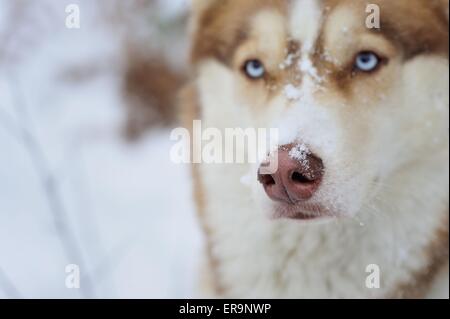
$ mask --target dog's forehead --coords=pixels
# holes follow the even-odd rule
[[[326,30],[325,26],[327,21],[337,7],[345,1],[339,0],[248,0],[243,1],[233,0],[198,0],[202,3],[208,2],[209,6],[203,7],[202,14],[200,14],[194,41],[194,61],[206,56],[214,56],[224,63],[233,55],[241,44],[249,39],[264,37],[268,39],[278,37],[278,40],[282,40],[282,45],[286,48],[293,42],[299,43],[301,49],[308,50],[314,49]],[[355,17],[351,18],[347,14],[345,22],[356,21]],[[269,44],[274,43],[281,45],[280,41],[265,41]],[[347,12],[352,15],[355,10]],[[353,2],[348,2],[353,8]]]
[[[322,28],[324,9],[323,2],[315,0],[294,0],[289,4],[288,17],[288,32],[292,40],[295,40],[303,44],[302,47],[307,50],[311,50],[319,37]]]
[[[363,1],[353,1],[347,3],[343,1],[309,0],[289,0],[282,11],[271,8],[266,6],[258,8],[247,18],[249,22],[247,25],[250,31],[250,37],[264,37],[268,40],[271,38],[285,36],[287,41],[283,41],[283,46],[287,47],[293,42],[299,44],[298,49],[306,53],[312,53],[318,46],[320,41],[334,40],[342,38],[342,30],[354,31],[357,30],[365,32],[364,25],[366,18],[366,7]],[[276,41],[266,41],[269,43],[276,43]]]
[[[342,31],[357,32],[377,33],[403,49],[406,57],[411,57],[417,54],[426,53],[448,54],[448,44],[449,0],[443,0],[340,0],[291,0],[288,13],[291,22],[289,32],[300,41],[312,44],[312,42],[331,38],[338,39],[342,36]],[[374,19],[379,20],[379,27],[375,29],[367,23]]]
[[[412,56],[426,52],[448,54],[448,0],[300,0],[197,0],[207,3],[196,17],[196,31],[194,35],[193,56],[193,62],[209,57],[215,57],[223,62],[227,63],[240,45],[247,39],[256,36],[270,36],[272,29],[278,31],[283,29],[284,36],[301,44],[301,48],[311,49],[317,47],[318,41],[332,38],[337,39],[343,35],[335,32],[347,28],[354,32],[356,26],[360,32],[375,32],[364,27],[370,13],[367,9],[369,5],[373,4],[379,7],[381,27],[378,34],[383,36],[404,50],[406,56]],[[290,41],[285,41],[284,46],[288,45]]]
[[[250,31],[250,36],[260,33],[270,37],[270,32],[266,32],[270,29],[274,30],[279,35],[282,28],[285,35],[290,41],[294,41],[302,44],[302,48],[310,50],[314,47],[319,38],[323,28],[325,8],[325,2],[316,0],[292,0],[284,2],[284,6],[276,5],[275,2],[268,2],[263,6],[255,4],[246,19],[246,25]],[[289,41],[284,44],[288,45]]]

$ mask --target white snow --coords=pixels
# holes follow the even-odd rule
[[[307,146],[306,145],[302,143],[303,144],[298,144],[293,147],[289,153],[289,155],[291,158],[303,163],[304,164],[307,166],[309,165],[307,160],[307,156],[311,153]]]
[[[253,177],[252,179],[252,174],[250,173],[247,174],[242,176],[240,180],[240,181],[242,185],[250,187],[252,185]]]
[[[320,83],[324,80],[318,75],[318,72],[308,55],[304,55],[300,61],[299,62],[299,69],[305,74],[309,76],[318,83]]]
[[[287,54],[286,58],[279,66],[280,69],[283,70],[291,66],[292,66],[294,60],[296,56],[295,54],[289,53],[291,54]]]
[[[151,132],[139,143],[130,146],[123,140],[120,130],[124,118],[125,102],[120,93],[122,44],[116,28],[103,26],[99,17],[102,2],[79,0],[83,28],[79,30],[69,30],[64,27],[65,6],[62,2],[42,0],[37,4],[29,3],[24,9],[28,17],[14,29],[17,33],[14,38],[2,43],[0,58],[0,297],[55,298],[101,297],[110,298],[182,298],[194,296],[194,287],[202,240],[192,203],[189,167],[172,164],[169,159],[169,151],[172,144],[169,139],[170,129]],[[67,289],[65,266],[82,260],[81,289]],[[65,216],[60,220],[70,230],[61,232],[62,227],[53,208],[55,198],[60,198]],[[0,17],[6,17],[15,2],[6,0],[0,0]],[[80,254],[66,247],[72,233]],[[36,144],[25,143],[21,134],[27,131],[34,137]],[[8,24],[0,22],[0,41]],[[73,73],[83,74],[79,79],[71,77]],[[56,193],[52,193],[51,185],[55,185]],[[49,197],[46,188],[54,195]],[[89,70],[86,75],[79,70]],[[93,288],[89,290],[89,278]]]
[[[302,94],[301,90],[293,85],[294,84],[287,84],[284,89],[284,93],[287,99],[292,100],[297,100],[301,98]]]

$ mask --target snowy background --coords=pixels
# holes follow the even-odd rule
[[[184,0],[157,1],[83,0],[64,1],[42,0],[0,0],[0,298],[78,298],[82,297],[129,298],[144,298],[193,297],[202,242],[191,197],[189,167],[172,164],[169,159],[170,127],[149,129],[141,139],[131,143],[124,138],[123,129],[128,102],[123,93],[123,77],[127,44],[134,43],[143,44],[139,50],[164,53],[172,63],[182,65],[185,58],[185,44],[177,41],[168,46],[161,31],[184,14],[188,7]],[[67,264],[78,264],[81,271],[81,289],[68,289],[65,285],[66,275],[65,268]],[[65,7],[72,3],[80,5],[81,29],[67,29]]]

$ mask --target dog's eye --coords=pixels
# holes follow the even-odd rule
[[[245,63],[244,67],[244,71],[247,76],[252,79],[258,79],[262,78],[265,74],[265,68],[262,62],[258,60],[250,60]]]
[[[380,59],[377,54],[373,52],[367,51],[363,52],[360,52],[357,56],[355,62],[355,69],[364,72],[371,72],[377,69],[380,64]]]

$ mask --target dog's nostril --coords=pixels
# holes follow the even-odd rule
[[[298,183],[305,184],[314,182],[314,180],[296,171],[294,172],[293,172],[291,176],[291,180],[296,183]]]
[[[275,185],[276,183],[274,178],[270,175],[259,175],[259,179],[260,183],[264,185],[264,186],[268,186]]]

